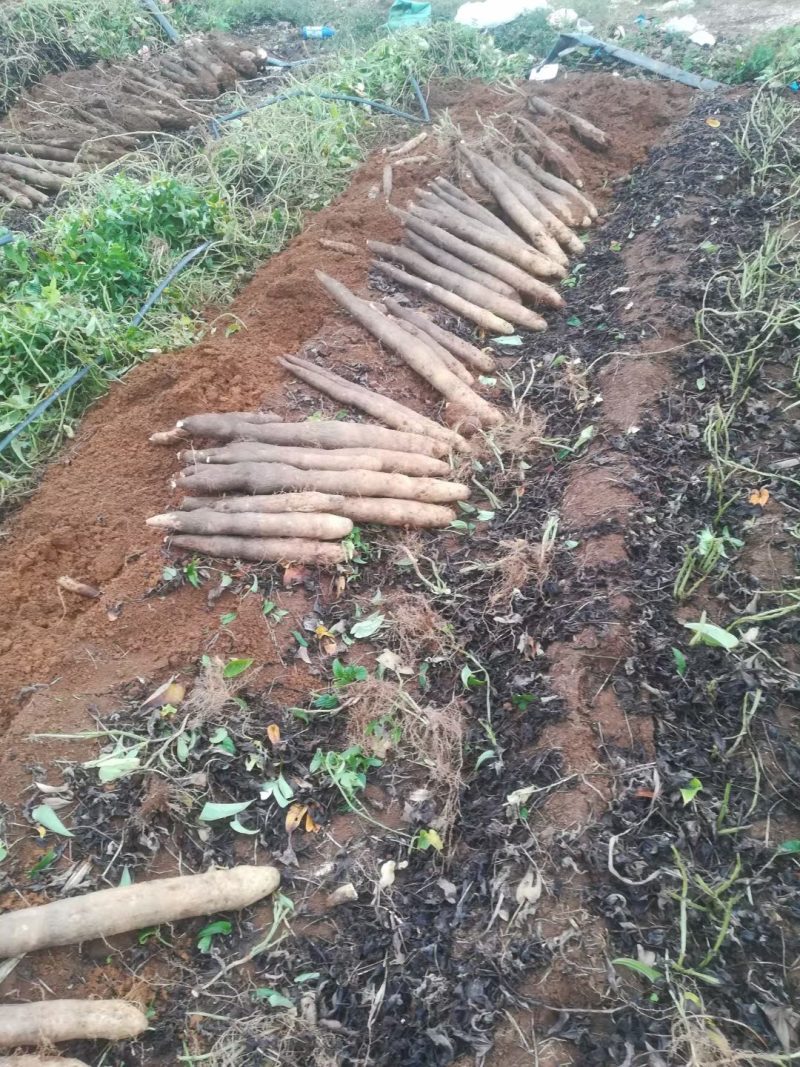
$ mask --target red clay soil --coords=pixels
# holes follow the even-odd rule
[[[332,307],[313,277],[314,268],[323,269],[360,293],[367,293],[368,251],[348,255],[322,249],[319,238],[339,238],[363,248],[366,238],[394,241],[400,234],[378,191],[385,157],[377,150],[354,175],[351,185],[337,201],[309,219],[303,233],[259,271],[231,309],[247,328],[228,338],[218,330],[190,349],[162,355],[135,369],[88,413],[74,442],[47,471],[37,492],[9,521],[0,553],[0,579],[5,609],[0,620],[0,728],[9,730],[0,763],[4,800],[9,801],[30,782],[30,767],[64,752],[64,744],[48,749],[23,740],[32,731],[70,732],[88,727],[90,711],[120,684],[135,677],[157,678],[193,665],[204,651],[255,657],[265,686],[279,677],[289,693],[307,689],[302,673],[291,675],[256,604],[243,603],[232,637],[217,626],[222,601],[209,609],[204,592],[187,588],[164,599],[145,595],[158,581],[167,558],[158,534],[144,526],[144,519],[176,503],[168,481],[177,464],[172,450],[150,446],[147,435],[197,411],[269,408],[295,420],[322,406],[278,366],[275,359],[306,344],[323,345],[343,367],[367,369],[370,383],[412,406],[433,414],[433,395]],[[609,203],[613,182],[628,173],[690,105],[691,93],[681,86],[601,75],[575,76],[536,91],[600,123],[610,134],[613,148],[601,157],[569,141],[585,168],[587,189],[601,207]],[[447,107],[467,137],[479,136],[481,119],[508,128],[508,115],[525,107],[522,94],[479,86],[457,86],[433,95],[433,108]],[[439,173],[450,174],[452,153],[430,139],[427,164],[395,167],[393,201],[403,206],[417,185]],[[104,593],[99,602],[60,593],[55,581],[63,574],[98,585]],[[292,614],[302,618],[305,594],[297,590],[282,596]],[[588,488],[572,484],[567,496],[576,509]],[[550,129],[566,141],[569,133],[557,124]]]

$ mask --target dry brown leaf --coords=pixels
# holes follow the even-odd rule
[[[753,505],[763,507],[767,504],[770,498],[769,490],[765,488],[752,490],[748,498],[750,504]]]
[[[269,740],[273,746],[278,745],[281,739],[280,728],[276,723],[270,723],[267,727],[266,732]]]
[[[292,833],[301,823],[308,810],[308,806],[296,803],[291,805],[287,811],[285,822],[285,828],[288,833]]]
[[[319,833],[322,827],[316,823],[310,811],[307,810],[305,816],[304,828],[306,832],[313,833]]]

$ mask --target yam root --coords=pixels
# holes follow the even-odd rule
[[[358,247],[354,244],[350,242],[335,240],[336,239],[319,238],[319,242],[320,246],[326,249],[343,253],[349,255],[357,255],[359,251]]]
[[[169,538],[171,546],[215,558],[232,559],[253,562],[289,562],[330,566],[344,562],[346,558],[346,550],[340,543],[318,542],[306,539],[257,538],[225,536],[176,535]]]
[[[598,215],[597,209],[590,199],[571,183],[551,173],[537,163],[527,152],[520,148],[515,151],[514,156],[517,163],[544,187],[559,194],[575,205],[576,211],[584,210],[590,220],[596,219]]]
[[[382,181],[383,193],[384,198],[387,202],[391,199],[391,195],[393,186],[393,170],[391,164],[386,164],[383,169]]]
[[[444,366],[448,368],[462,380],[469,383],[474,382],[474,377],[466,367],[458,360],[456,356],[443,346],[431,336],[413,323],[401,320],[399,324],[403,329],[422,343],[427,345]]]
[[[45,145],[39,145],[13,141],[0,141],[0,152],[26,155],[36,159],[45,159],[66,162],[74,162],[76,151],[68,148],[63,148]]]
[[[430,503],[449,503],[469,498],[469,488],[463,484],[439,479],[413,478],[404,475],[355,469],[346,472],[324,471],[306,471],[283,464],[257,463],[240,463],[227,465],[208,465],[197,471],[184,472],[177,479],[177,486],[192,495],[215,495],[225,493],[241,493],[264,494],[274,491],[295,490],[380,497],[393,497]]]
[[[531,95],[527,101],[529,109],[535,113],[548,117],[563,118],[577,138],[589,147],[596,151],[608,151],[611,142],[605,132],[587,120],[559,106],[554,105],[540,97]]]
[[[549,170],[578,188],[583,188],[583,174],[579,165],[571,154],[546,134],[533,122],[518,116],[514,120],[518,129],[531,148],[531,154]]]
[[[401,264],[419,277],[447,289],[452,293],[510,322],[534,331],[546,330],[546,324],[542,317],[526,308],[519,303],[434,263],[410,249],[368,240],[368,247],[378,255]]]
[[[444,268],[475,282],[516,302],[520,302],[520,296],[514,288],[495,275],[491,274],[429,240],[410,228],[406,233],[404,239],[407,246],[420,255]]]
[[[536,277],[545,278],[562,278],[566,276],[566,269],[560,261],[553,260],[528,245],[517,236],[507,237],[443,205],[433,211],[413,206],[410,214],[441,228],[518,266]]]
[[[187,450],[179,453],[179,459],[186,466],[207,464],[249,462],[271,462],[284,463],[303,469],[335,470],[344,471],[356,466],[362,469],[382,470],[380,460],[368,455],[366,451],[353,453],[339,450],[310,449],[266,444],[261,442],[235,442],[221,447],[204,450]]]
[[[27,210],[33,210],[33,201],[23,192],[13,188],[6,182],[0,180],[0,195],[12,204],[23,208]]]
[[[322,450],[287,448],[251,442],[240,442],[212,449],[181,453],[180,459],[185,463],[273,462],[285,462],[303,469],[331,469],[348,470],[354,468],[436,477],[449,475],[450,467],[443,460],[411,453],[380,449],[354,449]],[[322,464],[329,458],[335,458],[337,465],[327,467]],[[338,514],[334,506],[323,509],[316,508],[308,510],[327,510]],[[297,453],[307,453],[303,458],[303,463],[297,461]],[[293,508],[285,510],[303,510]]]
[[[204,508],[222,512],[250,511],[271,514],[294,512],[323,512],[333,514],[343,514],[339,509],[344,505],[345,497],[341,495],[310,492],[298,492],[265,496],[219,498],[209,496],[195,497],[185,497],[181,505],[181,510],[189,511]]]
[[[550,307],[559,308],[564,304],[563,298],[556,290],[535,278],[514,264],[455,236],[440,227],[433,226],[425,220],[413,215],[394,209],[392,210],[403,220],[407,228],[418,233],[432,244],[440,246],[481,268],[482,270],[502,279],[517,291],[524,294],[532,300]]]
[[[514,172],[516,168],[515,163],[493,159],[492,162],[498,175],[502,175],[507,184],[523,205],[557,242],[563,248],[576,255],[581,255],[585,250],[584,244],[561,219],[547,208],[542,202]]]
[[[43,905],[9,911],[0,916],[0,954],[11,958],[44,948],[72,944],[187,918],[243,908],[271,894],[278,887],[280,876],[276,868],[268,866],[238,866],[227,870],[213,870],[200,874],[175,877],[100,890],[77,897],[56,900]]]
[[[428,133],[423,131],[401,144],[389,150],[387,154],[391,157],[407,155],[420,145],[427,139]]]
[[[301,379],[331,398],[356,407],[396,430],[427,435],[440,440],[455,448],[466,448],[465,442],[447,428],[384,395],[342,378],[334,373],[295,356],[280,360],[281,364]]]
[[[218,535],[260,538],[288,538],[309,539],[315,541],[338,541],[352,533],[353,525],[351,520],[341,516],[323,513],[310,513],[258,514],[254,513],[228,514],[208,509],[199,509],[187,511],[166,513],[148,518],[147,525],[180,533],[214,536]]]
[[[515,239],[520,240],[517,233],[487,207],[456,186],[440,176],[435,179],[430,188],[435,196],[453,208],[466,214],[488,227]]]
[[[0,1067],[89,1067],[86,1063],[73,1058],[48,1056],[35,1054],[22,1054],[22,1055],[6,1057],[0,1055]]]
[[[64,590],[88,599],[97,599],[102,595],[101,590],[94,586],[68,576],[62,576],[57,579],[57,585]]]
[[[262,425],[252,425],[224,414],[208,414],[194,417],[202,420],[202,431],[194,431],[200,436],[227,441],[238,440],[259,441],[270,444],[295,445],[319,448],[364,447],[377,447],[441,457],[449,451],[445,442],[414,433],[410,434],[371,425],[333,421],[319,421]],[[175,429],[182,430],[187,420],[181,420]]]
[[[507,171],[565,225],[571,228],[586,227],[591,224],[591,220],[581,205],[543,185],[526,170],[518,164],[515,156],[514,160],[505,159],[504,164]]]
[[[414,528],[440,528],[448,526],[456,514],[449,508],[439,505],[401,499],[347,496],[325,498],[335,501],[335,513],[346,517],[358,523],[373,523],[390,526],[402,526]],[[221,499],[210,497],[189,497],[184,500],[183,506],[185,510],[193,511],[195,507],[205,507],[216,513],[235,514],[270,514],[277,496],[233,496]],[[284,498],[291,496],[327,496],[323,494],[310,494],[285,494]]]
[[[410,335],[396,323],[368,304],[358,298],[339,282],[317,271],[316,276],[331,297],[377,338],[393,350],[421,377],[448,400],[462,406],[466,411],[476,414],[484,425],[495,425],[503,420],[501,414],[487,401],[437,361],[429,347]],[[513,332],[513,327],[494,316],[488,316],[501,327],[500,332]],[[386,274],[394,269],[386,265]],[[430,290],[437,290],[437,286],[430,286]],[[451,296],[441,289],[442,295]],[[399,272],[401,279],[406,277]],[[430,283],[420,283],[426,286]]]
[[[202,427],[206,424],[202,421],[210,416],[205,415],[189,416],[186,420],[181,420],[173,429],[152,434],[149,439],[151,443],[162,445],[171,445],[188,439],[193,436],[206,436]],[[234,420],[240,424],[247,424],[242,427],[244,433],[248,432],[250,425],[264,425],[281,422],[280,416],[270,412],[228,412],[224,417]],[[211,419],[217,419],[222,416],[212,415]],[[215,436],[212,432],[209,436]]]
[[[133,1038],[144,1032],[149,1025],[146,1015],[137,1007],[125,1000],[54,1000],[0,1005],[0,1048],[94,1039],[123,1040]],[[54,903],[76,903],[72,900]]]
[[[506,320],[465,299],[441,286],[425,280],[382,261],[374,261],[371,265],[399,284],[422,293],[435,302],[453,311],[464,318],[469,319],[485,331],[509,335],[514,333],[514,326]]]
[[[0,167],[0,172],[22,180],[26,183],[35,187],[52,191],[59,191],[64,183],[64,178],[55,174],[46,171],[12,162],[1,162]]]
[[[557,241],[550,235],[542,224],[521,201],[513,188],[509,179],[504,175],[487,159],[469,150],[464,145],[459,145],[459,151],[470,167],[475,177],[486,190],[491,193],[503,211],[525,235],[532,245],[549,258],[558,263],[564,263],[566,259]]]
[[[420,311],[404,306],[394,298],[386,296],[383,302],[392,315],[418,327],[465,363],[480,373],[491,373],[496,366],[494,358],[488,353],[480,350],[465,340],[440,327]]]

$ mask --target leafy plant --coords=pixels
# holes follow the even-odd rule
[[[200,952],[204,954],[210,953],[215,938],[221,936],[226,936],[230,934],[233,928],[231,922],[227,920],[218,920],[208,924],[199,931],[197,939],[197,946]]]
[[[338,658],[333,660],[332,665],[334,687],[343,687],[358,682],[366,680],[368,676],[368,672],[366,667],[360,665],[350,664],[344,665]]]
[[[357,808],[357,795],[366,788],[368,770],[383,765],[381,760],[365,754],[361,746],[352,746],[341,752],[330,750],[326,752],[318,748],[309,767],[311,773],[320,774],[328,778],[333,785],[339,790],[349,807]]]

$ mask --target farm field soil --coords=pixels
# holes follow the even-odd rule
[[[199,589],[161,575],[173,560],[143,520],[177,502],[168,484],[177,463],[171,451],[148,445],[147,435],[197,411],[267,408],[291,419],[337,411],[285,375],[276,358],[303,349],[428,415],[437,413],[433,395],[327,302],[312,274],[320,268],[363,295],[388,288],[370,269],[365,239],[395,241],[400,233],[379,192],[386,156],[376,150],[337,201],[314,216],[287,249],[267,263],[199,345],[140,365],[97,404],[33,496],[9,519],[0,549],[0,708],[5,732],[0,777],[14,851],[0,904],[50,899],[70,874],[84,890],[117,881],[269,857],[281,867],[293,933],[235,972],[220,974],[220,962],[238,961],[284,906],[249,908],[210,953],[196,949],[202,923],[23,958],[0,992],[25,1000],[50,995],[119,995],[149,1002],[153,1030],[113,1052],[123,1067],[168,1063],[261,1064],[491,1065],[682,1062],[668,1016],[634,977],[621,978],[607,962],[616,955],[647,960],[679,928],[660,921],[675,901],[649,874],[648,858],[691,840],[705,846],[706,811],[687,824],[679,793],[695,773],[708,791],[725,786],[712,752],[716,729],[735,735],[743,682],[727,677],[710,711],[714,649],[692,649],[695,688],[674,674],[672,585],[682,552],[705,520],[700,409],[716,373],[692,347],[694,317],[712,269],[700,247],[751,247],[761,235],[763,206],[742,192],[729,138],[749,104],[742,96],[701,97],[670,83],[600,75],[574,75],[540,92],[604,126],[613,146],[602,156],[571,142],[601,214],[562,313],[548,315],[549,331],[496,354],[515,391],[521,440],[512,466],[486,458],[478,479],[497,499],[496,516],[469,534],[366,535],[365,562],[346,576],[251,567],[223,587],[215,569]],[[156,736],[165,724],[141,705],[150,690],[171,678],[199,691],[198,660],[204,655],[254,659],[239,692],[248,710],[229,703],[213,722],[228,750],[191,748],[164,780],[132,776],[105,786],[81,762],[97,754],[91,742],[30,734],[75,734],[95,724]],[[768,1012],[791,1002],[793,980],[778,963],[795,934],[786,908],[791,881],[758,882],[766,912],[730,907],[745,940],[726,947],[724,980],[707,995],[718,1018],[744,1017],[758,1049],[781,1049]],[[295,784],[313,823],[287,836],[283,811],[273,812],[252,838],[186,816],[200,796],[236,800],[282,770]],[[755,805],[741,853],[756,866],[775,835],[800,838],[790,804],[793,709],[769,696],[771,774],[778,792]],[[309,767],[316,750],[340,751],[365,735],[383,766],[369,772],[362,819],[344,811],[336,787],[311,789]],[[331,677],[331,642],[343,660],[371,668],[381,648],[412,667],[403,704],[391,676],[348,686],[342,711],[305,720],[294,715]],[[758,520],[761,539],[739,580],[777,589],[791,571],[780,485],[767,506],[737,505],[730,515]],[[469,140],[480,141],[486,122],[507,133],[524,94],[462,84],[432,95]],[[60,810],[76,838],[57,841],[58,861],[28,876],[44,849],[22,811],[42,799],[32,782],[59,783],[63,774],[70,802]],[[430,137],[422,164],[395,167],[392,201],[400,206],[437,173],[454,178],[452,145]],[[386,632],[346,649],[332,635],[377,607],[388,619]],[[738,841],[728,835],[700,852],[706,868],[730,869]],[[61,574],[96,584],[103,596],[88,602],[57,591]],[[444,839],[443,855],[402,842],[436,822]],[[778,418],[763,436],[772,459],[790,455]],[[263,1002],[279,990],[298,1010],[272,1015]],[[100,1047],[76,1043],[69,1051],[96,1066]],[[353,242],[356,256],[325,250],[320,238]],[[335,906],[329,894],[350,883],[358,899]],[[261,608],[265,596],[287,615],[278,626]],[[758,942],[763,956],[754,977],[746,945]],[[418,757],[393,766],[392,752],[407,745]],[[498,404],[511,403],[499,381],[486,387]],[[438,783],[425,774],[419,747],[436,765]],[[707,604],[698,598],[683,609],[695,619]],[[590,424],[589,447],[569,449]],[[557,517],[556,548],[544,540]]]

